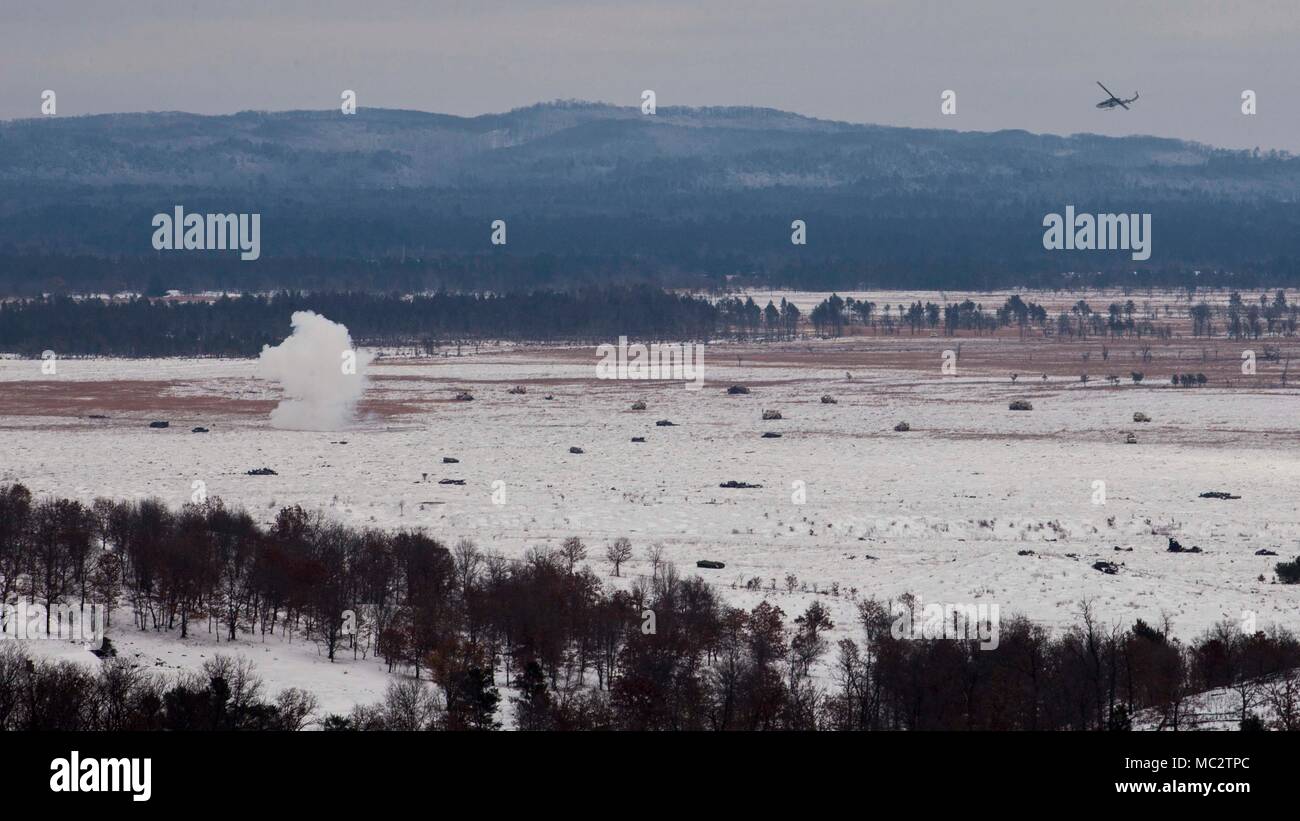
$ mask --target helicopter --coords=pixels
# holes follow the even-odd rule
[[[1132,98],[1126,99],[1122,99],[1117,97],[1098,81],[1097,84],[1109,95],[1108,99],[1101,102],[1095,106],[1100,109],[1108,110],[1118,106],[1122,107],[1127,110],[1129,109],[1128,103],[1131,103],[1139,99],[1137,91]]]

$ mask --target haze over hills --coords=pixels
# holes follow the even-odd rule
[[[797,286],[1054,284],[1070,271],[1143,282],[1219,281],[1284,283],[1300,280],[1300,159],[1284,154],[1229,151],[1166,138],[924,130],[831,122],[769,109],[663,107],[650,117],[631,107],[565,101],[472,118],[399,110],[251,112],[216,117],[168,112],[0,122],[0,290],[7,292],[158,287],[231,287],[506,288],[636,279],[705,287],[736,279]],[[150,246],[152,216],[180,204],[188,212],[261,213],[262,258],[249,263],[225,252],[157,252]],[[1152,258],[1136,263],[1126,251],[1045,251],[1042,218],[1069,205],[1081,212],[1151,213]],[[508,245],[492,246],[490,223],[507,221]],[[792,246],[790,222],[807,222],[807,246]]]

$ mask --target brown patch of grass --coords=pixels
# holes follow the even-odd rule
[[[229,417],[267,417],[279,402],[275,399],[247,399],[212,393],[178,395],[172,392],[179,387],[191,387],[192,383],[180,380],[63,381],[52,379],[6,382],[0,396],[0,416],[67,417],[86,417],[92,414],[103,414],[113,418],[118,417],[178,420]],[[420,406],[416,403],[380,398],[366,399],[359,403],[359,413],[387,417],[419,412]]]

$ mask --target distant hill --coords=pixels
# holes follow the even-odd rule
[[[309,111],[204,116],[166,112],[0,122],[0,290],[160,287],[525,287],[607,279],[649,279],[676,284],[717,285],[729,277],[772,283],[836,288],[859,284],[973,285],[1053,283],[1070,271],[1163,282],[1191,280],[1193,269],[1273,282],[1300,279],[1300,158],[1226,150],[1170,139],[962,132],[846,124],[756,108],[660,108],[654,116],[603,104],[560,102],[470,118],[419,112],[360,108],[355,115]],[[193,212],[260,212],[263,257],[252,263],[217,253],[153,251],[151,217],[178,204]],[[1042,216],[1068,205],[1087,212],[1150,212],[1153,216],[1153,257],[1137,264],[1124,252],[1049,252],[1042,249]],[[508,245],[490,246],[490,222],[506,219]],[[808,245],[790,245],[790,222],[807,221]]]

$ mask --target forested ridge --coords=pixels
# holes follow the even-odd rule
[[[470,118],[364,108],[351,117],[334,112],[248,112],[227,116],[153,113],[0,122],[0,294],[185,290],[523,290],[640,281],[678,287],[721,288],[730,283],[820,289],[897,287],[962,288],[1096,284],[1286,285],[1300,280],[1300,160],[1285,153],[1225,150],[1172,139],[894,128],[819,120],[767,109],[661,107],[654,116],[603,104],[555,103]],[[262,221],[262,258],[250,263],[224,252],[155,252],[151,217],[179,205],[192,213],[259,213]],[[1045,251],[1042,219],[1071,205],[1086,213],[1150,213],[1153,229],[1151,260],[1135,263],[1126,251]],[[807,245],[791,244],[791,222],[807,225]],[[506,245],[490,243],[495,219],[508,225]]]

